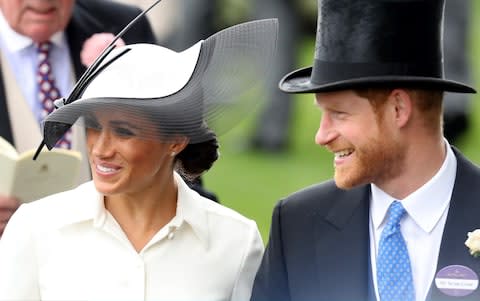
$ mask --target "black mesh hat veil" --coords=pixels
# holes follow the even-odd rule
[[[181,52],[176,52],[158,45],[148,44],[134,44],[113,49],[98,66],[97,70],[76,98],[68,103],[61,105],[44,120],[43,131],[45,145],[51,149],[71,125],[75,124],[88,127],[97,127],[96,116],[99,112],[117,112],[128,122],[140,128],[139,134],[142,138],[167,140],[176,135],[182,135],[189,138],[190,143],[199,143],[212,138],[212,131],[219,135],[227,131],[264,99],[258,96],[267,77],[267,71],[273,62],[278,32],[278,23],[276,19],[265,19],[240,24],[223,30]]]

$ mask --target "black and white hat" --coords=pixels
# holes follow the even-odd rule
[[[75,123],[90,127],[96,127],[95,112],[122,112],[131,123],[144,127],[143,138],[165,140],[174,135],[183,135],[189,138],[190,143],[198,143],[211,139],[212,131],[219,135],[227,131],[262,101],[255,92],[261,92],[262,84],[267,79],[267,72],[273,63],[278,31],[278,23],[276,19],[265,19],[235,25],[219,32],[181,52],[176,52],[162,46],[151,44],[136,44],[115,48],[109,52],[93,70],[87,70],[89,80],[84,80],[71,96],[62,102],[56,101],[59,107],[46,117],[43,127],[44,143],[50,150],[62,135]]]

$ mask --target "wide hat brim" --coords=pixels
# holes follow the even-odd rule
[[[369,87],[386,87],[419,88],[461,93],[476,93],[475,89],[465,84],[450,80],[431,77],[407,76],[396,76],[392,75],[384,76],[372,76],[366,77],[350,78],[343,80],[323,82],[315,83],[311,81],[312,67],[306,67],[294,71],[284,76],[279,83],[279,88],[286,93],[303,93],[326,92],[354,89]]]
[[[136,128],[135,136],[165,142],[180,135],[188,138],[190,143],[200,143],[212,139],[211,132],[220,135],[231,129],[260,104],[263,98],[259,95],[263,90],[268,71],[273,64],[279,22],[275,19],[264,19],[238,24],[220,31],[180,53],[159,45],[149,44],[133,44],[113,49],[95,71],[89,72],[89,79],[80,91],[73,96],[69,102],[60,103],[56,109],[43,120],[43,141],[50,150],[68,129],[75,124],[89,128],[97,129],[99,125],[97,114],[112,116]],[[76,121],[84,116],[84,123]]]

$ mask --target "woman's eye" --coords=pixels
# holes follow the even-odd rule
[[[125,128],[115,128],[115,132],[118,136],[127,137],[135,136],[135,133],[129,129]]]
[[[103,128],[102,127],[96,120],[93,119],[89,119],[85,121],[86,127],[93,130],[99,131]]]

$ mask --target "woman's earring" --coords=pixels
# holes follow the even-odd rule
[[[176,152],[172,151],[171,153],[171,157],[174,157],[176,154]]]

